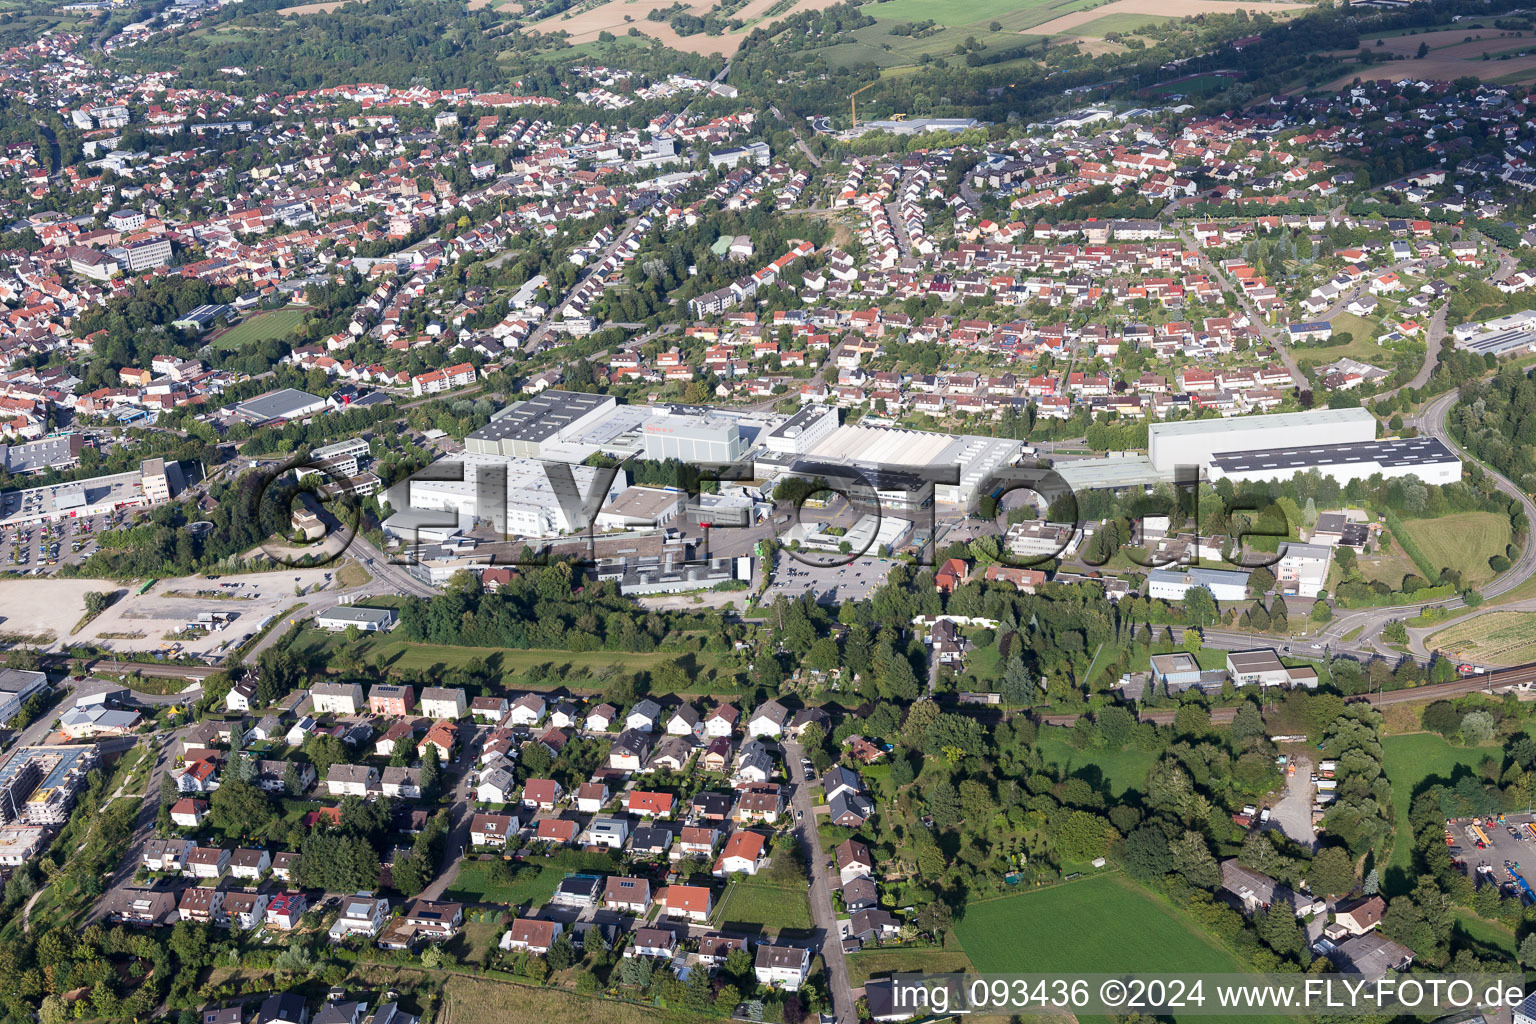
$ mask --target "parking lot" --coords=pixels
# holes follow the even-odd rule
[[[1452,819],[1446,826],[1452,858],[1463,862],[1469,876],[1486,868],[1499,884],[1512,883],[1512,878],[1506,868],[1512,868],[1524,877],[1527,882],[1536,885],[1536,846],[1536,828],[1532,828],[1533,814],[1507,814],[1501,822],[1498,818]]]
[[[97,549],[97,538],[101,532],[122,526],[127,512],[0,529],[0,570],[34,576],[52,574],[60,565],[80,563]]]
[[[860,601],[868,598],[874,589],[881,585],[897,562],[889,559],[875,558],[858,558],[846,565],[824,566],[808,565],[782,552],[776,560],[772,579],[763,595],[762,604],[772,604],[780,595],[794,601],[809,591],[819,603],[828,604]]]

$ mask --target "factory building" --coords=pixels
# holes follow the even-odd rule
[[[829,437],[839,426],[838,412],[836,408],[810,404],[801,408],[782,423],[763,435],[763,445],[768,451],[779,455],[804,456]]]
[[[1218,602],[1244,600],[1250,573],[1244,571],[1195,568],[1179,570],[1154,569],[1148,575],[1148,597],[1171,601],[1182,601],[1190,590],[1200,587],[1207,588]]]
[[[699,416],[677,414],[670,410],[666,410],[646,421],[643,427],[645,459],[658,461],[677,460],[693,464],[734,462],[745,456],[747,445],[735,420],[722,416],[711,415]]]
[[[543,451],[547,445],[576,436],[617,407],[616,399],[610,396],[555,390],[548,390],[527,401],[511,405],[497,413],[489,423],[468,435],[465,442],[467,452],[478,455],[530,458],[550,457]]]
[[[469,453],[454,459],[441,461],[389,489],[388,496],[392,508],[456,513],[462,521],[465,517],[488,520],[499,534],[538,538],[552,537],[585,529],[597,509],[614,501],[628,486],[625,472],[615,471],[605,490],[600,487],[600,471],[588,466],[553,464],[532,458]]]
[[[1350,408],[1152,424],[1149,428],[1149,457],[1154,470],[1166,473],[1178,466],[1207,466],[1218,453],[1238,453],[1280,448],[1368,442],[1375,439],[1377,424],[1375,417],[1366,409]]]
[[[1421,437],[1354,443],[1319,444],[1263,449],[1215,455],[1207,469],[1212,480],[1229,479],[1238,482],[1284,480],[1313,470],[1342,484],[1379,475],[1388,478],[1413,476],[1428,484],[1449,484],[1461,479],[1462,461],[1438,438]]]

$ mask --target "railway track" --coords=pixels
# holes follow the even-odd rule
[[[1350,702],[1363,702],[1381,706],[1454,697],[1480,691],[1492,693],[1505,687],[1536,684],[1536,662],[1459,678],[1448,682],[1347,697]],[[1142,710],[1138,715],[1140,721],[1163,725],[1173,724],[1177,709]],[[1046,715],[1035,716],[1038,723],[1071,727],[1081,715]],[[1230,724],[1236,713],[1237,707],[1211,708],[1210,715],[1213,724]]]

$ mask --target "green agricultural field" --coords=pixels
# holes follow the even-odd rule
[[[1091,38],[1102,38],[1111,34],[1127,35],[1136,33],[1149,26],[1157,26],[1176,19],[1168,15],[1128,13],[1116,13],[1102,16],[1073,30],[1077,34]]]
[[[969,904],[954,926],[957,937],[979,973],[1112,973],[1165,970],[1174,963],[1183,971],[1214,973],[1245,973],[1245,967],[1235,955],[1145,890],[1118,874],[1099,874],[1081,880],[1031,892]],[[1261,1018],[1272,1023],[1280,1018]]]
[[[1140,790],[1144,787],[1147,774],[1158,758],[1155,754],[1136,749],[1118,751],[1096,750],[1078,750],[1067,744],[1068,729],[1062,727],[1042,726],[1038,733],[1037,748],[1046,764],[1064,769],[1069,774],[1083,774],[1085,778],[1092,778],[1093,771],[1099,773],[1107,784],[1111,795],[1118,798],[1129,790]]]
[[[1457,657],[1495,665],[1517,665],[1536,660],[1536,613],[1511,611],[1485,613],[1431,635],[1426,642],[1430,648],[1451,652]]]
[[[1463,512],[1431,519],[1404,520],[1403,526],[1432,565],[1460,570],[1465,584],[1476,587],[1492,579],[1495,574],[1488,564],[1488,559],[1495,555],[1502,555],[1512,537],[1507,517],[1492,512]]]
[[[287,307],[282,309],[251,315],[239,323],[211,339],[211,344],[219,350],[228,351],[238,350],[252,344],[272,339],[283,339],[293,334],[302,323],[308,311],[301,307]]]
[[[830,64],[841,66],[869,63],[886,68],[916,65],[925,56],[951,58],[957,47],[974,38],[986,53],[1016,49],[1041,39],[1029,30],[1067,14],[1101,6],[1108,0],[985,0],[964,4],[942,4],[927,0],[889,0],[864,8],[878,23],[853,32],[854,43],[842,43],[819,51]],[[921,37],[892,33],[898,27],[932,20],[939,29]],[[878,118],[902,112],[869,107],[867,117]],[[1002,26],[998,31],[991,30],[993,21]],[[1142,24],[1158,16],[1143,17]]]
[[[1392,851],[1382,875],[1382,886],[1385,893],[1395,895],[1412,888],[1412,838],[1409,826],[1409,811],[1414,793],[1426,779],[1437,778],[1449,780],[1460,765],[1474,772],[1484,756],[1498,751],[1495,746],[1469,748],[1454,746],[1438,735],[1426,732],[1384,737],[1382,742],[1384,768],[1392,787],[1393,813],[1396,830]]]
[[[780,886],[756,877],[737,876],[728,887],[716,908],[713,919],[718,926],[728,931],[761,929],[775,935],[783,931],[810,931],[813,925],[805,889],[797,886]]]

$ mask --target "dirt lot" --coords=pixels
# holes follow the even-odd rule
[[[646,15],[652,10],[670,8],[675,0],[610,0],[570,15],[559,15],[530,26],[528,30],[541,33],[564,31],[569,33],[568,42],[573,45],[594,41],[603,30],[622,36],[632,27],[674,49],[690,53],[727,55],[734,54],[748,30],[777,0],[753,0],[732,16],[745,22],[747,27],[740,32],[716,36],[701,34],[680,37],[667,23],[646,20]],[[775,16],[774,21],[800,11],[821,9],[832,5],[837,0],[799,0],[794,7]],[[703,16],[714,6],[712,0],[693,0],[688,5],[692,13]],[[624,21],[627,14],[632,20]]]
[[[227,627],[180,641],[184,652],[199,655],[218,653],[236,645],[256,630],[262,620],[281,611],[299,600],[294,589],[324,586],[327,569],[309,569],[229,576],[210,581],[200,576],[161,581],[142,597],[128,593],[90,623],[72,639],[98,642],[104,647],[125,651],[159,651],[167,634],[179,632],[201,612],[230,612],[234,617]],[[101,581],[47,581],[22,584],[0,583],[0,588],[12,586],[80,586],[80,591],[69,609],[60,609],[57,621],[69,620],[56,633],[62,640],[83,613],[83,592],[112,588]],[[4,608],[12,591],[0,590],[0,609]],[[36,590],[29,597],[10,600],[26,600],[32,607],[39,603]],[[230,596],[225,597],[195,596],[200,592]]]
[[[1025,30],[1020,33],[1035,36],[1051,36],[1068,32],[1109,15],[1122,14],[1160,15],[1175,18],[1208,13],[1233,13],[1240,9],[1270,13],[1307,8],[1309,4],[1288,2],[1274,3],[1244,3],[1231,0],[1116,0],[1116,2],[1086,10],[1073,12]]]

